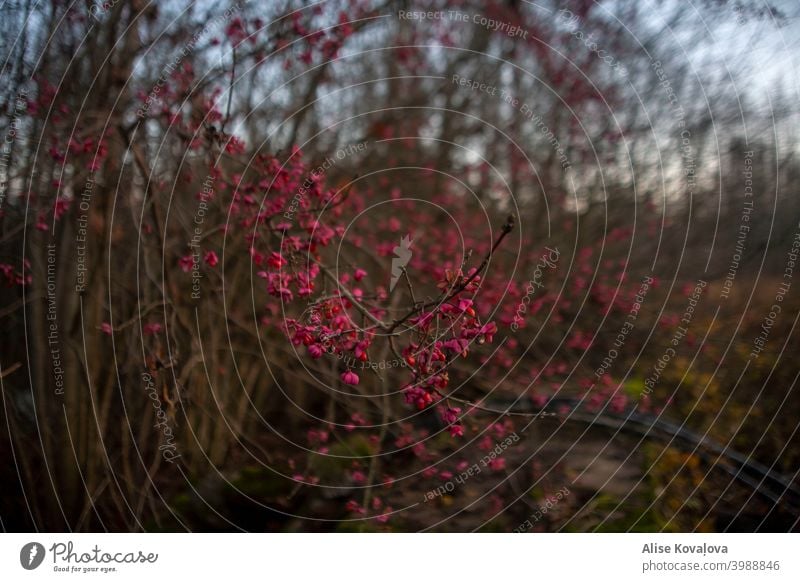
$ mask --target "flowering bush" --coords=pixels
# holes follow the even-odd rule
[[[192,4],[183,14],[172,4],[121,2],[32,4],[24,19],[44,28],[3,75],[12,89],[2,100],[15,141],[4,151],[0,218],[4,231],[0,271],[7,326],[1,373],[19,428],[6,451],[31,450],[33,460],[20,469],[29,488],[40,481],[37,467],[53,467],[69,499],[39,499],[34,520],[64,517],[69,527],[185,528],[197,481],[252,502],[243,513],[279,529],[295,518],[376,528],[433,527],[455,495],[466,501],[453,515],[480,507],[479,527],[515,504],[543,502],[564,483],[549,482],[537,455],[549,440],[537,432],[544,419],[557,435],[567,420],[658,413],[670,405],[711,418],[725,403],[702,392],[665,385],[689,377],[717,392],[713,377],[728,351],[704,340],[699,327],[713,283],[685,282],[681,209],[660,208],[654,191],[670,185],[638,184],[653,142],[627,109],[643,100],[637,79],[624,51],[640,47],[589,1],[545,17],[518,2],[430,2],[431,22],[382,2]],[[240,526],[215,505],[212,528]],[[431,513],[417,524],[400,511],[421,504]],[[539,521],[554,519],[582,494],[576,491]],[[630,138],[643,143],[644,162],[627,150]],[[747,374],[769,377],[764,356]],[[667,76],[664,58],[647,75]],[[603,33],[602,47],[583,32]],[[683,323],[689,301],[692,306],[692,326]],[[715,370],[688,373],[695,362]],[[649,98],[663,109],[662,89]],[[471,489],[483,479],[485,495]],[[68,456],[58,446],[75,443]]]

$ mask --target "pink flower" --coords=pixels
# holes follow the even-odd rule
[[[430,326],[434,316],[434,312],[427,312],[417,317],[411,318],[410,322],[417,324],[421,329],[426,330]]]
[[[376,521],[383,524],[384,523],[388,522],[390,516],[388,512],[389,512],[393,511],[391,507],[387,506],[386,509],[387,513],[385,513],[376,517]]]
[[[360,281],[367,275],[366,271],[360,268],[359,268],[355,270],[354,274],[354,278],[356,281]]]
[[[272,252],[267,260],[267,264],[271,267],[278,269],[289,263],[284,259],[280,253],[276,252]]]
[[[204,255],[204,260],[209,266],[213,267],[217,265],[219,261],[217,254],[213,251],[209,251]]]
[[[314,359],[318,359],[323,355],[324,351],[320,345],[315,343],[308,346],[308,352],[310,356]]]
[[[179,261],[179,266],[183,272],[189,272],[193,268],[194,262],[192,255],[187,255],[180,258]]]
[[[470,299],[459,299],[458,309],[461,311],[473,316],[476,314],[473,308],[472,310],[473,301]]]
[[[106,334],[108,335],[112,335],[113,330],[111,326],[108,322],[103,322],[100,327],[101,331]]]
[[[461,412],[461,408],[457,407],[448,407],[442,414],[444,421],[448,424],[454,424],[458,420],[458,416]]]
[[[145,335],[154,335],[158,333],[163,329],[160,323],[149,323],[144,326],[143,330]]]
[[[310,444],[317,444],[327,442],[329,437],[329,433],[324,430],[320,430],[312,429],[308,431],[307,436]]]
[[[345,506],[347,511],[352,513],[363,514],[365,513],[365,509],[361,507],[359,503],[354,500],[349,500]]]
[[[368,357],[367,350],[369,346],[369,342],[367,340],[363,340],[357,344],[354,348],[354,353],[357,359],[361,361],[367,361]]]
[[[497,331],[497,325],[493,322],[489,322],[491,323],[486,324],[481,328],[481,332],[484,336],[485,340],[491,343],[493,340],[494,335]]]
[[[455,438],[456,437],[460,437],[464,435],[463,425],[453,424],[449,426],[449,430],[451,437]]]
[[[423,470],[422,474],[424,478],[431,478],[435,476],[438,472],[436,468],[434,467],[427,467],[427,468]]]
[[[585,351],[589,349],[591,345],[591,338],[587,335],[580,331],[576,331],[572,336],[568,342],[566,347],[572,348],[576,348]]]
[[[243,153],[245,149],[245,145],[243,141],[238,138],[234,136],[231,136],[226,144],[225,148],[228,153],[234,154]]]
[[[443,347],[454,352],[460,353],[463,357],[467,355],[467,348],[469,344],[469,341],[465,339],[458,339],[454,338],[443,343],[442,346]]]
[[[354,385],[358,385],[360,380],[358,375],[351,370],[348,370],[341,374],[341,380],[346,384],[356,386]]]
[[[505,459],[501,458],[496,458],[489,461],[489,467],[494,471],[500,471],[506,468],[506,463]]]
[[[68,210],[70,204],[70,200],[59,197],[56,201],[54,208],[54,216],[56,220],[60,219],[63,214]]]

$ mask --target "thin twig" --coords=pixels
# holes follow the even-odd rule
[[[412,310],[399,320],[395,320],[392,325],[388,327],[388,331],[392,332],[411,317],[420,312],[428,308],[448,301],[459,294],[485,269],[494,253],[503,240],[513,229],[514,223],[514,219],[513,215],[509,215],[500,235],[491,248],[482,262],[469,277],[455,287],[453,291],[442,298],[427,302],[419,306],[415,306]]]
[[[10,365],[0,372],[0,378],[4,378],[8,376],[21,367],[21,362],[16,362]]]
[[[224,136],[226,126],[230,119],[231,113],[232,98],[235,80],[236,60],[236,46],[234,45],[232,49],[232,63],[230,81],[229,92],[226,111],[226,115],[221,128],[221,132]]]
[[[417,303],[415,298],[412,285],[406,267],[401,267],[402,274],[405,278],[407,285],[413,303],[416,307]]]
[[[384,330],[389,329],[386,323],[376,317],[358,301],[346,287],[340,283],[336,276],[332,273],[323,265],[319,261],[312,257],[309,259],[319,266],[324,275],[334,282],[338,288],[341,294],[345,296],[355,308],[372,322]]]
[[[445,399],[453,400],[471,408],[498,415],[515,416],[528,418],[549,417],[556,417],[557,413],[543,411],[535,413],[532,413],[513,411],[509,409],[505,410],[496,409],[480,405],[467,400],[450,395],[443,395],[438,389],[434,389],[438,395]]]

